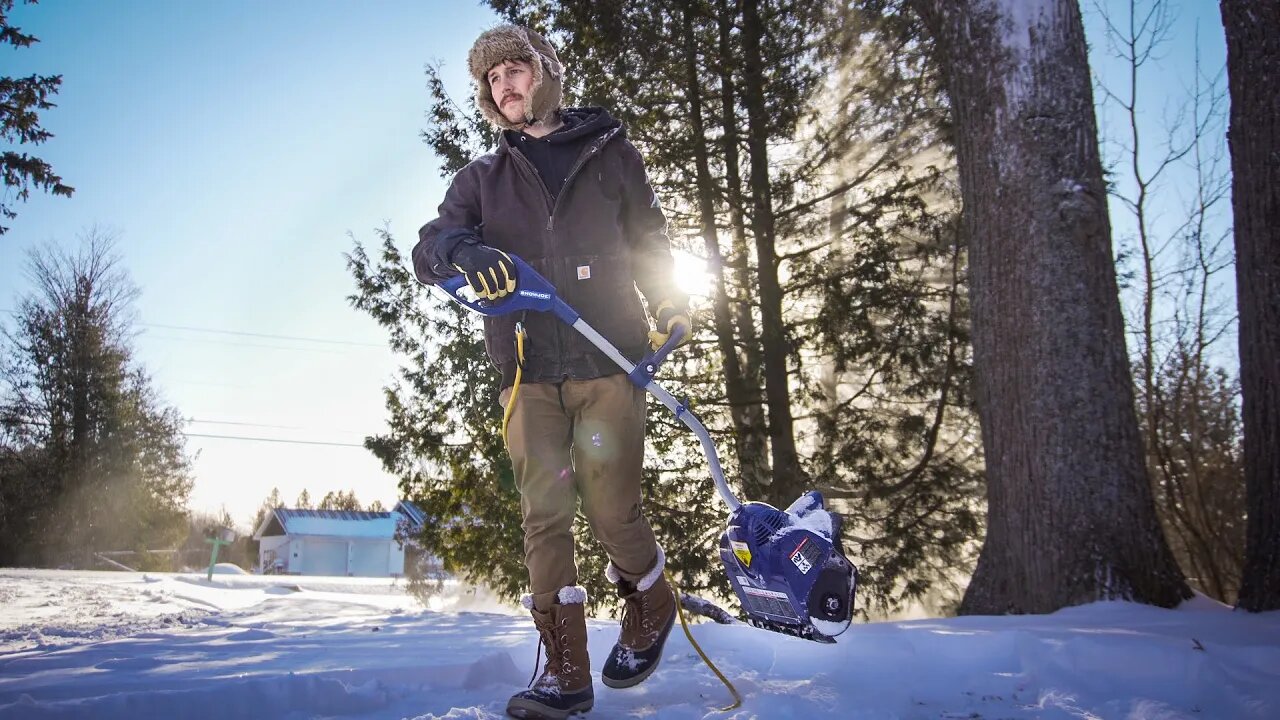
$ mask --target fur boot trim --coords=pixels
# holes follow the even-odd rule
[[[555,50],[543,36],[527,28],[513,25],[501,25],[482,33],[473,45],[468,55],[468,68],[476,87],[476,101],[484,117],[497,128],[517,130],[536,122],[549,122],[563,103],[563,69]],[[525,121],[513,124],[502,113],[490,91],[487,75],[492,68],[506,60],[523,60],[529,62],[532,68],[533,82],[524,107]]]
[[[571,604],[585,604],[587,597],[587,593],[584,587],[580,586],[565,586],[559,592],[557,598],[560,604],[564,605]]]
[[[557,600],[560,604],[584,604],[587,599],[587,593],[584,587],[580,586],[565,586],[558,591]],[[533,595],[529,593],[521,594],[520,603],[523,608],[530,611],[534,610],[534,600]]]
[[[636,589],[640,591],[648,590],[662,574],[665,564],[665,552],[659,543],[657,547],[657,559],[653,568],[648,571],[636,584]],[[617,583],[623,579],[618,568],[610,561],[606,568],[606,577],[610,582]]]

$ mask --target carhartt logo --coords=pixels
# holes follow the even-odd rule
[[[577,278],[580,280],[590,279],[591,275],[591,271],[590,266],[578,266],[576,270],[577,270]]]

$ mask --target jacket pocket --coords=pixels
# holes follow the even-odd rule
[[[630,266],[629,256],[620,254],[603,254],[599,255],[572,255],[563,259],[562,277],[567,278],[567,285],[560,293],[561,297],[582,316],[584,320],[618,348],[624,350],[638,347],[646,342],[648,327]],[[594,347],[582,337],[584,349]]]

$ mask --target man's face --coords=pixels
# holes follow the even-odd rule
[[[491,94],[500,111],[507,120],[515,124],[523,123],[525,119],[525,101],[529,98],[533,80],[532,68],[529,62],[521,60],[507,60],[489,70],[487,77]]]

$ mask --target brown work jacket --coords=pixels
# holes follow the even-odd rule
[[[438,210],[438,217],[422,227],[412,256],[419,281],[434,285],[458,272],[438,259],[434,243],[441,233],[458,228],[479,228],[484,244],[518,255],[554,285],[560,298],[634,362],[647,348],[648,321],[637,288],[654,311],[665,298],[682,307],[686,299],[673,284],[673,264],[664,214],[648,179],[641,156],[626,138],[622,125],[601,108],[567,109],[595,137],[583,147],[558,196],[553,198],[530,161],[501,137],[497,151],[479,157],[456,174]],[[515,370],[515,322],[523,321],[526,332],[524,382],[544,382],[595,378],[623,371],[577,332],[549,313],[526,312],[484,318],[486,353],[503,374],[502,388],[511,385]]]

